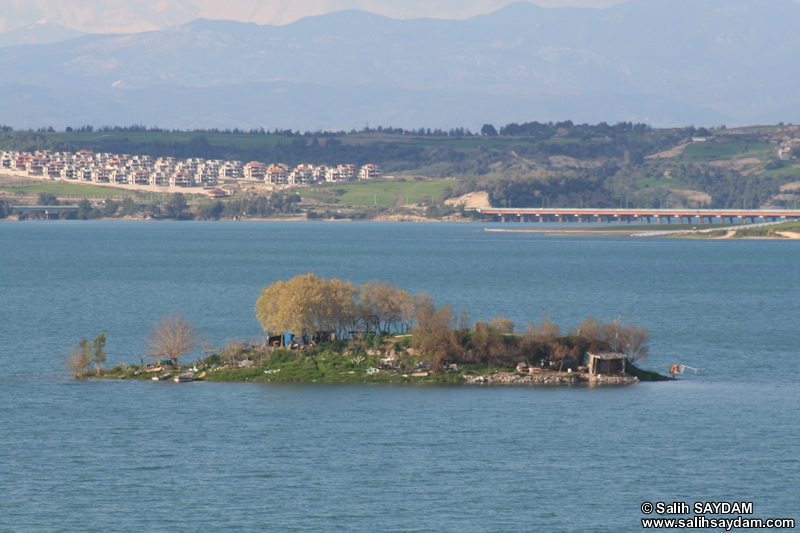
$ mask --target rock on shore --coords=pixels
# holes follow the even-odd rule
[[[547,375],[549,374],[532,375],[506,372],[499,372],[491,375],[464,376],[465,382],[469,384],[518,384],[522,385],[527,384],[554,384],[558,385],[575,384],[582,382],[586,382],[594,384],[625,384],[637,382],[638,378],[631,376],[613,376],[577,374]]]

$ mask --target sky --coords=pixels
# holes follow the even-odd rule
[[[90,33],[130,33],[155,30],[184,24],[198,18],[221,19],[277,25],[286,24],[307,16],[318,15],[348,9],[359,9],[401,19],[424,17],[462,19],[494,11],[515,0],[0,0],[0,33],[39,22],[49,22]],[[531,2],[544,7],[575,7],[604,8],[627,0],[535,0]]]

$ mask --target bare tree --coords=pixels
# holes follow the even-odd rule
[[[92,349],[87,340],[83,338],[77,345],[73,344],[70,350],[66,355],[65,366],[77,379],[87,375],[89,366],[92,358]]]
[[[155,326],[148,341],[149,350],[148,355],[157,361],[166,358],[170,359],[175,367],[181,356],[195,349],[198,343],[198,338],[191,323],[180,313],[170,314]]]
[[[627,321],[623,322],[623,317],[618,315],[610,322],[602,324],[601,331],[602,339],[606,341],[612,349],[623,353],[628,356],[630,362],[632,363],[638,360],[646,360],[649,350],[648,344],[650,332],[648,328],[636,325]]]
[[[622,331],[622,341],[619,349],[629,357],[630,362],[634,362],[639,360],[646,361],[650,349],[647,345],[649,341],[650,332],[648,328],[631,324],[626,324]]]
[[[528,324],[527,333],[533,336],[551,340],[561,336],[561,331],[559,326],[551,321],[551,318],[549,314],[545,314],[541,316],[539,324],[532,322]]]
[[[513,334],[515,326],[514,322],[507,318],[503,317],[495,317],[490,321],[488,325],[489,329],[493,329],[503,334]]]
[[[94,363],[98,376],[100,373],[101,366],[106,360],[106,353],[105,348],[106,338],[104,333],[100,333],[91,344],[86,338],[72,345],[70,351],[66,353],[65,367],[69,371],[77,378],[85,377],[88,374],[90,365]]]

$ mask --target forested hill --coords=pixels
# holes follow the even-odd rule
[[[185,158],[194,157],[271,163],[333,165],[344,163],[381,165],[387,175],[402,178],[454,178],[444,196],[456,196],[478,190],[488,191],[492,205],[513,207],[536,206],[636,206],[649,207],[691,205],[711,207],[755,206],[776,207],[795,206],[800,182],[800,132],[797,127],[780,125],[733,129],[678,128],[654,129],[641,123],[591,124],[524,122],[497,126],[485,124],[479,133],[460,128],[445,131],[422,128],[411,130],[387,127],[368,128],[349,132],[317,132],[216,130],[166,131],[141,127],[75,127],[66,132],[45,131],[33,132],[3,131],[0,135],[0,150],[33,151],[43,149],[74,152],[80,150]]]

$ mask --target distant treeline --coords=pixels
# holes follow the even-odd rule
[[[536,121],[519,124],[513,123],[500,127],[499,132],[492,124],[485,124],[479,133],[474,133],[468,128],[460,127],[447,129],[423,127],[409,129],[389,126],[365,127],[360,130],[320,130],[303,132],[278,128],[271,130],[262,127],[249,129],[231,128],[199,128],[183,130],[136,124],[127,126],[111,125],[96,127],[92,125],[71,126],[65,127],[65,132],[99,132],[103,133],[116,132],[191,133],[198,134],[265,135],[319,137],[323,138],[351,135],[361,133],[377,133],[423,137],[450,137],[497,136],[532,137],[539,139],[548,139],[559,135],[571,138],[591,138],[607,136],[611,137],[628,133],[645,133],[653,129],[645,123],[619,122],[611,126],[604,122],[595,125],[585,124],[578,124],[568,121],[540,123]],[[50,126],[37,128],[36,133],[56,133],[55,129]],[[0,125],[0,132],[14,131],[11,126]]]
[[[465,128],[456,128],[448,131],[427,129],[409,130],[387,127],[365,128],[359,132],[307,132],[302,134],[288,130],[267,131],[262,129],[249,131],[208,129],[188,132],[170,131],[138,125],[125,127],[105,126],[96,130],[90,126],[82,126],[72,131],[115,133],[123,134],[89,139],[61,140],[46,132],[0,132],[0,149],[23,151],[43,149],[58,151],[76,151],[87,149],[99,152],[122,153],[160,157],[220,159],[248,161],[280,162],[295,166],[302,163],[335,165],[345,163],[360,165],[375,163],[381,165],[388,174],[425,168],[425,173],[432,177],[478,176],[490,173],[492,165],[506,163],[514,151],[519,157],[545,159],[551,156],[560,155],[581,159],[619,159],[632,150],[640,160],[642,153],[668,147],[677,140],[692,134],[694,128],[679,130],[652,130],[644,124],[621,123],[612,126],[602,123],[597,125],[575,124],[567,122],[510,124],[501,128],[502,132],[517,132],[500,135],[493,127],[484,127],[484,135],[474,135]],[[278,136],[278,140],[269,142],[215,143],[212,134]],[[370,142],[342,142],[343,137],[357,133],[370,133],[387,135]],[[396,136],[424,137],[424,142],[399,142]],[[148,132],[151,136],[124,137],[125,132],[132,133]]]

